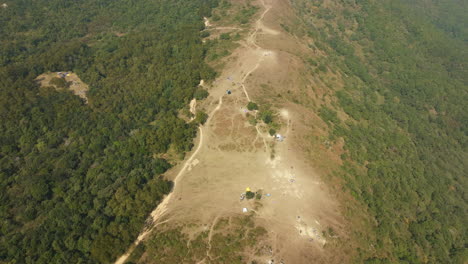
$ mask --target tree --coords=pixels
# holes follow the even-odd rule
[[[63,78],[54,77],[50,80],[49,84],[52,85],[56,86],[58,88],[68,88],[70,86],[69,82],[68,82]]]
[[[272,136],[276,134],[276,130],[272,128],[270,128],[269,131],[270,136]]]
[[[246,194],[246,198],[249,199],[253,199],[255,197],[255,193],[250,191],[247,191]]]
[[[271,111],[267,110],[266,111],[262,111],[260,115],[261,119],[264,123],[269,124],[273,121],[273,117]]]
[[[197,100],[201,100],[207,98],[209,94],[206,90],[202,88],[198,88],[195,92],[194,94],[194,98]]]
[[[199,124],[203,124],[207,121],[208,117],[208,114],[204,113],[206,112],[201,111],[197,111],[194,121],[195,123]]]
[[[249,102],[247,105],[247,108],[249,111],[258,110],[258,106],[257,104],[253,102]]]

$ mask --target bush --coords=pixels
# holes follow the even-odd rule
[[[327,67],[323,64],[321,64],[318,68],[319,70],[323,72],[327,72]]]
[[[201,100],[207,98],[209,94],[205,89],[201,88],[200,88],[196,90],[194,94],[194,98],[197,100]]]
[[[330,124],[330,122],[334,124],[339,124],[340,122],[340,120],[337,115],[337,112],[327,107],[323,106],[319,111],[319,116],[328,124]]]
[[[258,110],[258,105],[256,103],[250,102],[247,104],[247,108],[249,111]]]
[[[269,124],[273,121],[273,117],[271,112],[269,111],[263,111],[261,115],[261,119],[264,123]]]
[[[203,31],[200,33],[200,37],[203,38],[205,38],[210,36],[210,32],[208,31]]]
[[[257,121],[254,117],[250,117],[248,120],[249,124],[253,125],[251,126],[256,126],[257,125]]]
[[[198,111],[196,114],[196,116],[194,120],[194,122],[198,123],[199,124],[203,124],[207,121],[208,117],[208,113],[207,115],[206,113],[202,111]]]
[[[269,129],[269,134],[272,136],[276,134],[276,130],[272,128]]]
[[[220,35],[220,39],[223,40],[230,40],[230,38],[231,38],[229,33],[223,33]]]
[[[311,58],[308,58],[307,61],[310,65],[315,66],[319,65],[318,64],[316,61]]]
[[[52,85],[56,86],[58,88],[68,88],[70,84],[64,79],[62,78],[54,77],[50,80],[49,84]]]
[[[253,199],[255,197],[255,193],[250,191],[247,191],[246,194],[246,198],[249,199]]]

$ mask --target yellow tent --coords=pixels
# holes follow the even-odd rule
[[[248,186],[246,189],[246,192],[250,192],[251,190]]]

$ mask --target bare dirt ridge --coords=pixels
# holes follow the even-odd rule
[[[167,172],[166,177],[174,181],[174,189],[158,206],[151,214],[151,225],[141,232],[137,239],[126,253],[114,263],[124,263],[138,244],[149,236],[158,225],[168,222],[175,223],[200,223],[210,227],[206,257],[198,263],[211,262],[211,235],[218,218],[227,215],[242,215],[244,207],[255,216],[255,220],[268,230],[268,242],[272,247],[271,255],[251,255],[250,259],[266,262],[272,260],[276,263],[283,259],[287,263],[298,263],[327,262],[324,246],[328,242],[322,233],[329,226],[340,226],[338,206],[330,195],[311,165],[298,149],[303,139],[298,128],[300,114],[294,107],[288,108],[287,104],[276,108],[279,121],[283,124],[279,132],[286,137],[282,142],[277,141],[267,133],[265,126],[261,124],[253,125],[249,124],[247,114],[256,116],[256,112],[248,111],[245,106],[252,100],[259,102],[262,95],[258,83],[271,83],[276,88],[275,83],[291,81],[289,69],[282,67],[281,62],[289,60],[291,55],[276,47],[288,41],[286,34],[277,30],[278,26],[274,16],[284,8],[284,1],[276,0],[261,0],[257,3],[262,9],[248,36],[226,61],[223,71],[210,89],[210,97],[204,102],[197,102],[197,107],[207,108],[210,116],[205,124],[200,127],[196,148],[184,162]],[[263,196],[260,201],[261,207],[253,201],[240,201],[239,197],[245,190],[249,186],[253,191],[262,190]],[[204,23],[215,27],[206,18]],[[191,108],[194,112],[195,103],[191,102]],[[268,49],[262,47],[268,42]]]

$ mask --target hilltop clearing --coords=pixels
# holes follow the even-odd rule
[[[41,87],[53,87],[58,90],[63,89],[68,89],[72,91],[76,95],[83,99],[87,103],[88,99],[86,94],[89,89],[88,85],[81,80],[76,73],[70,72],[55,72],[53,73],[46,73],[39,75],[36,79],[40,84]]]
[[[315,171],[311,163],[304,158],[300,145],[305,132],[298,109],[289,105],[286,101],[267,107],[267,101],[262,98],[261,86],[256,83],[272,83],[279,93],[284,87],[278,84],[290,81],[294,82],[293,77],[297,74],[282,66],[282,62],[296,58],[276,47],[274,43],[281,47],[288,40],[291,46],[296,44],[273,23],[269,26],[273,10],[279,11],[282,7],[279,1],[257,1],[259,11],[247,35],[239,42],[240,46],[224,59],[223,72],[210,84],[208,101],[196,105],[210,114],[207,122],[201,127],[196,149],[183,164],[166,173],[166,177],[176,182],[173,190],[152,214],[151,223],[134,244],[139,245],[142,240],[157,241],[153,236],[165,232],[165,224],[183,226],[183,233],[190,234],[189,244],[201,241],[206,244],[207,252],[203,257],[190,253],[183,258],[185,262],[216,263],[219,256],[213,248],[218,246],[211,241],[211,235],[198,237],[226,217],[241,217],[247,215],[266,231],[265,235],[250,242],[263,244],[272,250],[254,254],[256,249],[249,244],[233,254],[239,254],[244,262],[257,261],[265,262],[271,260],[288,263],[308,263],[313,260],[326,263],[342,261],[346,256],[339,254],[332,255],[324,250],[328,243],[335,244],[335,239],[328,234],[329,229],[341,234],[344,228],[337,204]],[[146,247],[150,257],[140,251],[131,256],[135,246],[115,263],[124,263],[129,256],[134,261],[139,260],[148,264],[154,262],[166,247],[155,249],[149,241],[140,247]],[[256,194],[254,199],[241,198],[247,187]],[[249,110],[246,105],[253,101],[260,101],[259,110]],[[184,254],[172,248],[174,254]],[[268,43],[269,49],[263,48],[264,43]],[[287,87],[295,90],[294,84]],[[226,259],[219,263],[230,263]],[[268,132],[275,127],[275,133]],[[217,24],[210,24],[214,29]],[[195,250],[191,245],[188,250]]]

